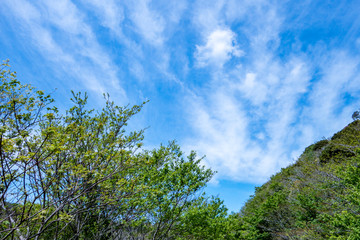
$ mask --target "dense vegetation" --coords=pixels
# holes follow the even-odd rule
[[[324,139],[306,148],[295,164],[283,169],[262,186],[256,189],[256,193],[246,204],[239,215],[241,223],[241,239],[360,239],[360,120],[355,120],[341,131],[337,133],[330,139]]]
[[[64,114],[59,113],[52,98],[28,85],[21,84],[6,62],[1,66],[0,85],[0,239],[200,239],[360,239],[360,125],[359,114],[353,114],[354,121],[330,139],[324,139],[306,148],[296,163],[282,170],[257,190],[239,213],[227,214],[227,209],[219,198],[206,196],[202,190],[214,173],[201,165],[194,151],[186,159],[175,141],[150,151],[142,149],[143,131],[127,132],[126,126],[131,117],[140,111],[144,103],[134,107],[119,107],[105,95],[104,109],[97,111],[87,108],[87,94],[73,93],[73,106]]]

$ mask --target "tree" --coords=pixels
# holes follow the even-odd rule
[[[178,232],[177,236],[180,236],[176,239],[200,239],[198,240],[207,239],[219,240],[226,239],[236,239],[232,230],[234,224],[231,218],[228,218],[227,213],[227,209],[224,205],[223,201],[218,198],[213,197],[209,198],[205,197],[200,197],[196,201],[189,210],[184,213],[181,217],[181,224],[178,225],[176,231]]]
[[[120,239],[124,238],[141,239],[172,239],[173,230],[180,222],[181,216],[197,201],[198,193],[212,177],[213,172],[200,165],[201,159],[197,159],[194,151],[186,160],[175,142],[151,151],[142,150],[143,130],[127,132],[125,128],[130,118],[141,110],[144,103],[130,107],[120,107],[110,100],[109,96],[105,94],[105,107],[99,111],[87,109],[87,94],[74,93],[72,98],[73,106],[63,115],[59,113],[52,98],[41,91],[36,91],[32,86],[21,84],[16,78],[16,73],[9,70],[8,62],[4,62],[1,69],[0,100],[0,166],[1,170],[0,201],[1,206],[0,219],[0,239]]]
[[[360,120],[360,111],[355,111],[352,116],[353,120],[355,121],[356,120]]]

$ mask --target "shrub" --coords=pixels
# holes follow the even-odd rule
[[[355,152],[349,147],[343,145],[335,144],[331,143],[324,149],[319,157],[321,163],[326,163],[332,160],[336,162],[340,162],[346,160],[347,158],[355,156]]]
[[[328,145],[329,141],[326,139],[322,139],[324,140],[321,140],[317,142],[313,145],[313,150],[316,151],[322,149],[324,146]]]

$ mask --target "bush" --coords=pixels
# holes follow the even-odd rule
[[[336,162],[340,162],[345,160],[348,158],[355,156],[355,152],[347,146],[336,144],[329,144],[322,152],[320,156],[319,157],[321,163],[326,163],[332,160]]]
[[[322,139],[324,140],[321,140],[317,142],[313,145],[313,150],[316,151],[322,149],[324,146],[328,145],[329,141],[326,139]]]

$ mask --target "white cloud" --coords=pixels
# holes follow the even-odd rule
[[[278,59],[275,52],[276,48],[269,48],[269,43],[277,44],[282,22],[273,8],[258,6],[248,3],[243,6],[248,11],[242,11],[241,19],[248,24],[241,28],[241,34],[247,38],[248,44],[242,63],[233,68],[224,64],[234,56],[238,57],[243,54],[235,42],[236,34],[227,28],[218,28],[208,34],[206,42],[203,46],[197,46],[196,59],[200,66],[224,66],[220,71],[216,68],[210,68],[212,77],[206,90],[190,100],[189,119],[197,137],[188,140],[187,144],[201,153],[207,155],[206,164],[219,172],[216,178],[258,183],[262,183],[272,174],[292,161],[294,145],[297,151],[297,144],[306,142],[311,133],[302,134],[295,130],[294,124],[298,121],[297,117],[301,114],[301,110],[298,106],[300,100],[308,89],[311,78],[310,68],[306,59],[302,57],[291,56],[285,62]],[[212,26],[220,25],[221,20],[214,20]],[[228,6],[224,5],[223,9],[228,10]],[[221,12],[217,16],[224,16]]]
[[[345,94],[354,98],[356,98],[360,92],[359,75],[360,58],[352,56],[352,54],[348,52],[335,50],[330,52],[323,53],[322,61],[320,64],[322,76],[320,80],[314,83],[313,88],[309,96],[310,106],[304,110],[306,110],[307,118],[316,124],[316,128],[320,130],[331,129],[328,131],[335,131],[344,126],[345,123],[349,121],[352,112],[359,107],[353,104],[347,104],[344,108]],[[320,61],[319,59],[315,59],[315,61]]]
[[[63,0],[59,0],[57,1],[44,1],[43,3],[47,13],[44,17],[48,20],[50,20],[53,25],[70,34],[82,34],[86,31],[88,35],[90,31],[87,26],[83,21],[82,17],[83,13],[79,12],[75,5],[71,1]]]
[[[218,29],[214,31],[207,37],[205,45],[201,46],[196,45],[196,51],[195,56],[197,60],[198,66],[203,67],[209,65],[213,65],[221,67],[233,56],[235,57],[239,57],[243,55],[243,52],[239,48],[239,47],[236,43],[236,34],[229,29]]]
[[[109,28],[112,32],[117,33],[121,32],[121,26],[122,22],[124,19],[124,10],[121,5],[114,0],[109,0],[105,1],[99,0],[84,0],[83,3],[87,6],[89,6],[89,10],[94,11],[100,20],[102,25],[105,27]]]
[[[13,13],[20,25],[24,26],[24,32],[29,35],[32,42],[42,54],[44,58],[56,65],[56,69],[66,72],[73,77],[82,81],[83,86],[89,90],[96,92],[100,96],[105,92],[111,93],[116,91],[116,97],[121,101],[126,100],[126,95],[119,83],[115,66],[110,58],[97,41],[95,36],[90,27],[83,18],[83,14],[71,1],[61,0],[55,2],[43,1],[37,2],[33,6],[30,2],[23,0],[15,0],[13,1],[5,1],[5,4]]]
[[[223,74],[217,77],[223,77],[222,81],[213,81],[211,86],[204,95],[195,97],[189,100],[190,121],[198,138],[188,140],[187,144],[207,156],[205,164],[218,171],[217,178],[258,183],[262,183],[273,173],[291,162],[293,156],[292,149],[294,145],[304,142],[303,138],[308,138],[309,133],[298,135],[293,126],[297,119],[300,110],[297,105],[299,100],[307,88],[310,80],[309,72],[302,60],[294,59],[282,67],[278,61],[268,61],[269,66],[263,69],[272,69],[273,72],[263,72],[255,68],[246,74],[243,80],[241,76]],[[277,75],[279,79],[275,82],[271,76]]]
[[[149,0],[140,0],[142,1],[137,1],[130,4],[130,16],[132,20],[136,27],[136,31],[149,43],[155,46],[159,46],[163,45],[165,39],[164,38],[163,33],[165,26],[165,21],[163,17],[158,13],[154,10],[149,7]]]
[[[207,36],[216,29],[220,28],[224,26],[223,10],[225,1],[221,0],[211,1],[213,0],[198,0],[193,4],[193,8],[192,12],[193,17],[192,22],[202,36]]]

